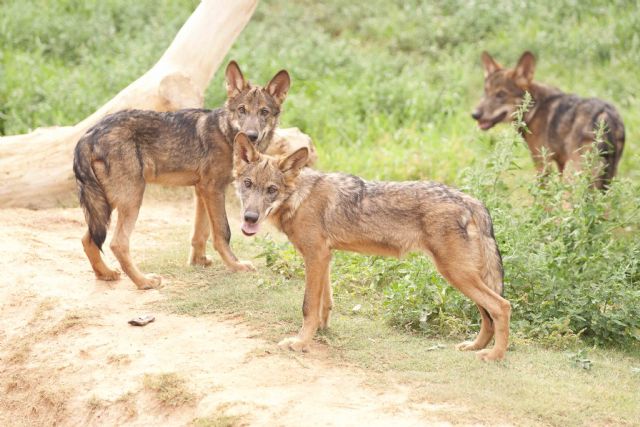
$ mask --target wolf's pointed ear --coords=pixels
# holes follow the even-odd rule
[[[291,82],[289,74],[286,70],[281,70],[270,80],[265,87],[267,92],[276,99],[279,104],[283,103],[287,95]]]
[[[239,132],[236,136],[234,140],[234,165],[237,169],[238,166],[244,165],[258,161],[261,156],[250,142],[246,134]]]
[[[535,56],[529,51],[527,51],[522,54],[514,70],[514,78],[518,86],[522,88],[526,88],[530,85],[533,80],[534,73],[535,69]]]
[[[496,71],[500,70],[503,67],[493,59],[487,51],[483,51],[481,55],[481,59],[483,64],[484,70],[484,74],[485,78]]]
[[[232,60],[227,66],[225,73],[226,86],[228,98],[236,97],[240,92],[248,85],[237,63]]]
[[[279,161],[278,168],[279,166],[280,171],[286,174],[296,174],[307,164],[309,156],[309,151],[307,147],[302,147],[297,150],[291,154]]]

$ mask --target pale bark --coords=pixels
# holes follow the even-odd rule
[[[79,138],[93,125],[107,114],[124,109],[147,109],[161,111],[169,111],[191,107],[202,108],[206,88],[234,41],[250,19],[257,5],[257,0],[203,0],[179,31],[172,43],[159,60],[151,69],[88,117],[73,126],[39,128],[31,133],[0,138],[0,207],[18,207],[39,208],[75,204],[75,185],[72,169],[73,150]],[[285,132],[280,140],[292,140],[295,146],[307,136],[299,132],[289,133]]]

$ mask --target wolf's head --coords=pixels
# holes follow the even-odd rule
[[[286,156],[274,157],[259,153],[244,133],[238,133],[234,142],[234,173],[236,189],[241,202],[242,232],[249,237],[258,232],[261,223],[279,208],[282,204],[295,190],[295,181],[303,167],[307,164],[309,152],[307,148],[303,147]]]
[[[290,78],[287,70],[281,70],[263,87],[253,85],[245,79],[236,61],[231,61],[226,68],[225,77],[228,97],[225,106],[227,119],[226,123],[229,130],[229,136],[233,139],[238,132],[246,134],[249,140],[262,152],[267,148],[277,125],[282,105],[287,95],[290,85]]]
[[[530,52],[523,53],[515,67],[511,69],[502,68],[485,50],[481,56],[484,69],[484,94],[479,103],[472,114],[472,118],[476,120],[480,129],[487,130],[501,122],[509,122],[532,82],[535,66],[535,56]]]

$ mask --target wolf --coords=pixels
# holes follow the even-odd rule
[[[129,249],[129,240],[137,219],[146,185],[152,183],[195,187],[195,221],[192,235],[189,262],[194,265],[209,265],[212,261],[206,254],[206,243],[212,230],[214,247],[228,268],[234,271],[255,270],[251,262],[238,260],[229,247],[230,233],[225,207],[225,190],[232,181],[233,140],[238,132],[243,132],[257,151],[264,151],[268,148],[279,119],[281,108],[290,87],[290,76],[286,70],[281,70],[263,87],[253,85],[245,79],[237,63],[231,60],[225,71],[227,99],[223,107],[214,110],[200,109],[187,109],[174,112],[162,112],[139,110],[125,110],[107,116],[87,131],[75,147],[73,168],[77,184],[79,198],[89,229],[82,239],[83,248],[98,279],[115,280],[119,278],[119,272],[107,266],[100,255],[113,210],[118,209],[117,225],[110,246],[121,267],[139,289],[156,288],[162,283],[159,275],[141,273],[132,260]]]
[[[484,360],[499,360],[504,358],[508,343],[511,304],[503,297],[503,275],[502,260],[494,235],[491,217],[481,202],[459,191],[438,183],[428,182],[369,182],[355,176],[339,173],[324,173],[305,167],[309,151],[305,146],[286,156],[277,157],[261,154],[243,133],[239,133],[234,144],[234,173],[236,189],[241,202],[242,232],[248,236],[256,235],[263,221],[268,220],[286,235],[305,260],[306,283],[303,306],[303,326],[297,336],[285,339],[279,344],[296,351],[307,351],[317,329],[328,327],[333,303],[330,279],[330,262],[333,250],[344,250],[368,254],[400,257],[410,251],[421,251],[430,256],[445,279],[477,305],[482,319],[479,334],[473,342],[464,342],[457,347],[461,350],[478,350],[478,357]],[[491,350],[485,348],[495,335],[495,345]]]
[[[575,95],[564,93],[557,88],[533,81],[536,59],[530,51],[524,52],[515,67],[510,69],[504,68],[499,64],[485,51],[481,56],[484,69],[484,95],[471,115],[481,130],[488,130],[498,123],[511,121],[514,113],[523,100],[525,92],[529,92],[533,100],[533,107],[524,115],[524,121],[528,130],[521,130],[522,135],[527,144],[538,172],[544,174],[545,160],[551,160],[555,162],[561,175],[570,162],[574,168],[580,168],[581,156],[585,151],[591,148],[596,138],[595,134],[600,122],[604,123],[603,140],[596,145],[602,160],[601,171],[594,178],[594,188],[606,189],[615,175],[623,151],[625,140],[625,130],[621,117],[613,105],[596,98],[581,98]]]

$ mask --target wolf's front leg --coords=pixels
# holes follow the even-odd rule
[[[195,213],[194,226],[191,241],[191,248],[189,256],[188,264],[193,265],[210,266],[212,262],[211,258],[206,255],[206,244],[211,232],[210,221],[207,212],[204,196],[196,188],[195,195]]]
[[[328,266],[327,279],[324,285],[321,308],[320,310],[321,314],[320,323],[320,329],[325,329],[329,327],[330,321],[331,311],[333,307],[333,295],[330,280],[330,268]]]
[[[229,245],[231,234],[227,218],[225,206],[225,186],[219,186],[207,185],[204,194],[205,205],[209,216],[213,233],[213,244],[215,249],[220,255],[225,265],[233,271],[255,271],[255,268],[251,262],[238,260],[231,250]]]
[[[330,249],[326,248],[322,249],[314,248],[315,252],[303,254],[305,264],[306,280],[306,285],[304,299],[302,308],[303,314],[303,325],[297,336],[287,338],[281,341],[278,345],[296,351],[301,351],[305,352],[309,351],[310,344],[317,330],[324,322],[328,320],[322,311],[323,305],[323,296],[325,288],[329,286],[329,278],[331,255]]]

